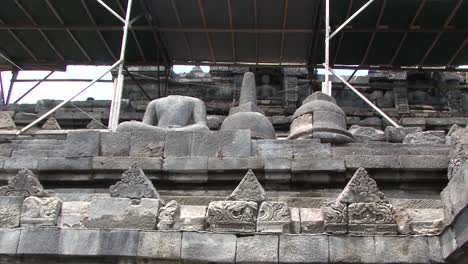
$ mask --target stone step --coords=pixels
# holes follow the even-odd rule
[[[37,143],[39,144],[22,144],[16,145],[16,149],[19,150],[28,150],[32,149],[43,150],[63,150],[65,149],[65,145],[62,143],[47,144],[41,143]]]

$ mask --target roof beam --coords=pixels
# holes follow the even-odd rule
[[[178,9],[174,0],[171,0],[171,5],[175,16],[178,23],[179,29],[183,29],[183,25],[179,14]],[[190,60],[193,61],[193,55],[191,47],[187,37],[186,32],[183,32],[183,35],[187,50]]]
[[[337,47],[335,51],[334,58],[333,56],[333,61],[332,65],[334,65],[336,62],[337,58],[339,54],[339,51],[341,48],[342,41],[344,37],[344,33],[342,32],[341,31],[339,39],[337,43]],[[352,9],[354,2],[353,0],[350,0],[349,3],[346,15],[346,19],[348,19],[350,17]]]
[[[34,53],[30,50],[28,46],[21,40],[17,34],[10,29],[7,30],[7,31],[15,40],[28,54],[35,62],[38,62],[38,60]],[[4,22],[4,21],[0,19],[0,24],[3,24]]]
[[[365,63],[367,59],[371,48],[373,44],[373,42],[375,38],[376,32],[373,32],[369,41],[368,45],[366,49],[363,57],[361,61],[360,65],[365,64]],[[376,28],[378,28],[380,24],[386,6],[387,0],[383,0],[381,4],[381,9],[380,7],[379,15],[376,22]]]
[[[401,50],[405,41],[406,41],[408,34],[408,32],[405,32],[399,43],[395,52],[393,55],[389,64],[392,65],[393,65]],[[408,28],[411,29],[412,29],[425,5],[427,1],[428,0],[420,0],[420,3],[412,19]]]
[[[286,27],[288,11],[288,0],[284,0],[283,12],[283,16],[282,29],[284,30]],[[283,31],[281,34],[280,52],[280,56],[279,59],[280,63],[280,65],[283,60],[283,56],[284,48],[285,35]]]
[[[463,49],[467,46],[468,42],[468,36],[467,36],[459,47],[452,56],[451,56],[449,61],[446,66],[448,67],[452,66],[452,65],[455,60],[459,55]]]
[[[436,36],[427,50],[417,65],[422,66],[422,64],[424,64],[427,58],[430,54],[440,39],[443,33],[444,32],[438,32]],[[448,27],[451,22],[453,18],[456,14],[461,6],[461,5],[463,2],[463,0],[458,0],[449,15],[445,21],[443,25],[443,29],[444,28]]]
[[[44,39],[55,54],[59,59],[59,60],[63,62],[64,61],[64,57],[53,44],[50,40],[45,34],[42,30],[43,29],[38,29],[39,32]],[[15,0],[14,2],[23,13],[27,16],[29,21],[36,27],[38,27],[38,25],[34,18],[32,17],[26,9],[19,1]]]
[[[204,9],[202,0],[198,0],[197,3],[198,3],[198,7],[200,14],[202,20],[203,26],[206,30],[207,26],[207,24],[206,17]],[[208,44],[211,57],[213,62],[216,63],[216,59],[212,42],[210,33],[205,31]]]
[[[141,45],[140,41],[139,41],[135,31],[133,30],[131,26],[130,27],[130,32],[132,35],[136,43],[138,51],[140,56],[144,62],[146,61],[146,57],[142,48]],[[126,11],[119,0],[115,0],[116,3],[120,10],[124,15],[125,17],[125,13]]]
[[[234,29],[233,23],[232,6],[232,0],[227,0],[227,4],[229,21],[230,28],[231,30]],[[238,61],[237,60],[235,44],[235,33],[233,32],[231,32],[231,39],[232,53],[234,62]]]
[[[232,29],[228,28],[196,28],[164,27],[155,27],[160,32],[200,33],[208,32],[215,33],[248,33],[271,34],[279,34],[283,33],[288,34],[311,34],[324,32],[324,29],[296,28],[289,28],[285,29],[279,28],[256,28],[236,28]],[[378,28],[373,27],[357,28],[345,28],[339,32],[362,33],[371,33],[375,32],[390,33],[437,33],[441,32],[454,33],[468,33],[468,28],[458,28],[454,27],[440,28],[422,28],[418,27],[408,28],[394,28],[382,26]],[[122,31],[122,26],[88,26],[44,25],[38,26],[24,25],[0,24],[0,30],[32,30],[55,31],[65,30],[78,31],[93,31],[97,30],[104,31]],[[152,26],[133,26],[132,29],[136,31],[152,31]]]
[[[145,14],[145,18],[150,29],[154,40],[159,49],[157,54],[159,54],[159,51],[161,51],[166,66],[171,64],[171,59],[166,48],[162,39],[159,33],[154,26],[152,16],[147,6],[146,5],[145,0],[140,0],[140,4]],[[158,66],[159,64],[159,55],[157,55],[158,60]]]
[[[101,31],[100,30],[96,30],[96,32],[98,35],[101,41],[112,58],[113,60],[117,60],[117,57],[110,47],[108,43],[105,39]],[[96,21],[91,12],[85,0],[81,0],[81,3],[87,14],[90,20],[94,26],[98,26],[97,25]]]
[[[91,57],[89,55],[82,45],[79,42],[75,36],[71,31],[67,29],[66,31],[75,44],[80,50],[84,56],[85,56],[88,61],[92,61]],[[46,2],[48,6],[54,14],[55,16],[59,21],[61,25],[65,25],[64,21],[56,9],[50,1],[51,0],[46,0]]]

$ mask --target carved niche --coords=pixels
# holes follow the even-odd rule
[[[206,220],[208,231],[224,231],[247,232],[255,232],[256,228],[255,220],[257,216],[258,204],[254,202],[242,201],[217,201],[209,203]]]

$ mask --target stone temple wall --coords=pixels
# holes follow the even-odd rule
[[[78,261],[87,263],[281,263],[463,263],[467,219],[464,215],[466,186],[465,153],[466,130],[455,127],[440,141],[418,139],[404,143],[372,142],[337,145],[311,140],[251,140],[250,131],[178,132],[165,134],[152,132],[118,133],[91,131],[37,131],[28,135],[18,136],[4,131],[1,136],[0,197],[0,259],[6,263],[74,263]]]

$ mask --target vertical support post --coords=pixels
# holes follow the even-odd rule
[[[325,70],[325,80],[322,84],[322,92],[326,94],[331,96],[331,84],[329,76],[329,65],[330,59],[329,61],[330,41],[330,0],[326,0],[325,17]]]
[[[117,84],[114,90],[113,100],[112,101],[109,120],[109,124],[108,126],[110,130],[115,131],[119,122],[119,118],[121,105],[122,92],[124,83],[124,78],[123,74],[124,68],[127,39],[130,23],[131,12],[132,4],[133,0],[128,0],[127,4],[127,8],[124,27],[123,28],[123,34],[121,47],[120,58],[121,63],[118,70]]]
[[[5,105],[5,100],[4,89],[2,76],[2,72],[0,70],[0,91],[1,95],[0,93],[1,101],[2,105]]]
[[[18,71],[16,70],[12,72],[12,77],[10,82],[10,86],[9,87],[7,96],[5,105],[7,105],[8,107],[11,97],[11,96],[15,81],[16,81],[18,75]]]

